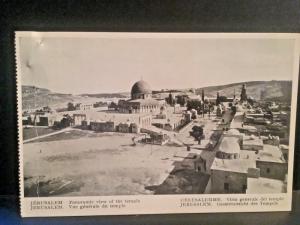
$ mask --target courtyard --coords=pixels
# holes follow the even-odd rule
[[[24,170],[25,196],[29,197],[34,196],[75,196],[120,195],[153,194],[152,192],[144,187],[162,184],[174,168],[173,162],[178,160],[177,155],[188,155],[185,147],[150,145],[145,145],[139,144],[134,146],[132,140],[135,134],[105,133],[94,133],[90,131],[72,130],[71,131],[40,139],[39,142],[28,143],[24,144]]]

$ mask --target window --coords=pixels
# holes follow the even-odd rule
[[[228,192],[229,188],[229,183],[224,183],[224,190],[227,190]]]
[[[270,168],[267,168],[266,171],[268,173],[270,173]]]
[[[247,187],[247,185],[243,185],[242,189],[244,193],[245,191],[246,193]]]

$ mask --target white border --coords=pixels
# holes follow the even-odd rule
[[[19,152],[19,171],[21,216],[25,217],[42,216],[74,216],[97,215],[113,215],[136,214],[154,214],[177,213],[238,212],[276,211],[287,211],[291,210],[292,189],[295,133],[298,83],[300,43],[300,35],[291,33],[142,33],[82,32],[41,32],[17,31],[15,37],[16,59],[16,67],[18,120],[19,136],[18,142]],[[22,100],[20,54],[19,37],[34,37],[38,38],[51,37],[93,38],[113,38],[117,39],[126,38],[173,38],[186,39],[191,38],[206,39],[210,38],[219,39],[291,39],[295,40],[294,62],[292,88],[291,116],[290,125],[290,134],[289,141],[290,145],[289,152],[287,193],[279,194],[211,194],[187,195],[141,195],[119,196],[95,196],[73,197],[53,197],[31,198],[24,198],[23,159],[22,108]],[[279,205],[270,207],[268,206],[252,206],[242,207],[238,206],[232,207],[214,206],[201,208],[197,207],[179,208],[180,200],[186,197],[191,198],[195,197],[208,198],[220,198],[225,199],[229,196],[240,198],[251,197],[282,197],[283,199]],[[107,210],[103,209],[73,210],[68,209],[68,200],[88,200],[92,199],[97,200],[101,198],[102,200],[119,199],[139,199],[142,203],[136,206],[132,205],[127,206],[126,209],[111,209]],[[57,211],[53,210],[45,211],[42,210],[34,212],[30,210],[30,204],[32,200],[58,200],[63,201],[64,209]]]

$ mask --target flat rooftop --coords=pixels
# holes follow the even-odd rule
[[[243,136],[243,145],[258,146],[263,146],[263,140],[258,137],[254,136]]]
[[[126,122],[137,123],[139,122],[139,118],[150,114],[143,113],[137,114],[132,114],[120,113],[112,111],[106,110],[98,110],[100,111],[94,110],[88,110],[80,111],[76,110],[78,111],[71,111],[67,113],[71,114],[71,115],[80,113],[81,114],[86,114],[87,120],[92,121],[112,121],[116,123],[114,124],[124,123]]]
[[[243,125],[243,126],[239,128],[239,130],[243,130],[255,132],[257,131],[257,128],[255,126],[247,125]]]
[[[157,118],[153,117],[152,119],[152,123],[157,123],[164,124],[169,123],[173,125],[174,124],[180,122],[181,119],[183,119],[182,115],[180,114],[167,113],[166,116],[166,118],[164,119]]]
[[[257,155],[257,161],[278,162],[276,163],[286,163],[286,160],[285,160],[281,151],[277,146],[265,144],[264,143],[263,150],[260,150]]]
[[[240,158],[236,159],[223,159],[215,158],[212,164],[211,169],[212,170],[218,170],[234,172],[241,173],[248,173],[248,168],[256,168],[255,156],[255,152],[245,150],[240,152]]]
[[[283,181],[279,180],[272,179],[260,177],[258,178],[247,178],[247,189],[246,193],[249,194],[258,194],[256,193],[262,194],[267,193],[265,194],[278,193],[283,193],[285,188],[285,185]]]

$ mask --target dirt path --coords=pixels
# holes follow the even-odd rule
[[[23,144],[33,141],[38,140],[38,139],[47,137],[61,133],[69,131],[74,130],[74,129],[70,127],[66,127],[68,128],[65,128],[61,130],[47,134],[39,136],[29,139],[23,141]]]

